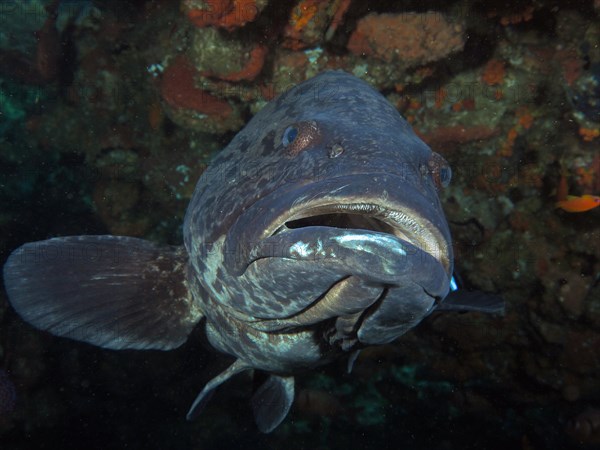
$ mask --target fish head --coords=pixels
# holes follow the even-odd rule
[[[448,291],[453,262],[450,233],[437,193],[449,181],[450,169],[445,161],[416,136],[408,124],[381,94],[359,79],[344,72],[326,72],[299,85],[272,101],[249,122],[202,176],[187,214],[183,231],[192,262],[208,291],[234,314],[254,322],[258,328],[281,330],[333,321],[339,339],[377,345],[391,341],[419,322]]]

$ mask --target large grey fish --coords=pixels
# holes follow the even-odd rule
[[[385,98],[360,79],[343,72],[325,72],[293,88],[266,105],[215,159],[199,180],[184,221],[184,247],[166,247],[132,237],[104,236],[63,237],[25,244],[13,252],[4,267],[4,280],[11,304],[24,320],[45,331],[112,349],[172,349],[181,345],[200,321],[213,348],[237,358],[233,364],[204,387],[187,415],[191,417],[202,407],[216,387],[241,370],[258,369],[270,374],[251,398],[258,428],[268,433],[284,419],[294,399],[294,372],[318,366],[347,354],[350,366],[360,348],[391,342],[419,323],[448,295],[453,266],[451,235],[436,192],[448,183],[451,171],[442,157],[429,149]],[[456,302],[457,309],[487,309],[473,304]]]

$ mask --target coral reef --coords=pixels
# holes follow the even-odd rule
[[[438,60],[454,52],[460,51],[464,45],[464,26],[458,23],[451,23],[442,14],[435,12],[429,12],[421,14],[414,13],[392,14],[371,14],[359,20],[356,29],[350,37],[348,44],[348,49],[355,54],[372,56],[387,62],[399,63],[408,67],[427,63]]]
[[[193,67],[185,57],[178,57],[172,61],[163,74],[160,88],[161,96],[165,103],[167,113],[175,122],[187,127],[201,131],[217,133],[240,128],[242,123],[234,108],[225,100],[219,98],[207,91],[198,88],[194,79],[196,73]]]
[[[200,28],[210,26],[221,27],[230,30],[255,20],[257,16],[267,3],[266,0],[184,0],[182,3],[182,9],[187,15],[190,21],[196,26]]]
[[[246,43],[223,36],[214,28],[207,28],[194,32],[194,40],[190,52],[190,57],[199,74],[208,77],[218,78],[222,80],[237,82],[244,80],[251,81],[257,77],[262,69],[267,51],[266,47],[260,44]]]

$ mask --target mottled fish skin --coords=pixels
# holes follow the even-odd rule
[[[371,288],[363,305],[358,302],[358,314],[379,300],[385,309],[405,310],[389,320],[394,332],[378,340],[377,335],[364,339],[369,344],[388,342],[408,330],[429,313],[436,299],[446,296],[452,265],[450,235],[431,175],[427,168],[433,153],[413,132],[407,123],[384,97],[360,79],[343,72],[326,72],[297,86],[264,107],[216,158],[200,179],[188,209],[184,224],[184,241],[199,284],[210,293],[209,297],[197,296],[208,319],[208,336],[217,348],[244,360],[254,367],[277,372],[287,372],[325,362],[342,350],[349,351],[357,340],[357,324],[339,340],[341,324],[321,323],[336,314],[313,318],[314,327],[274,334],[263,332],[265,320],[287,318],[308,308],[343,277],[367,275],[374,265],[381,264],[383,272],[388,261],[377,261],[377,252],[387,247],[386,242],[374,244],[372,264],[358,263],[355,249],[343,247],[335,238],[344,235],[349,243],[352,237],[348,231],[336,228],[325,230],[317,242],[330,244],[304,259],[294,259],[288,242],[275,242],[267,251],[272,257],[262,256],[250,264],[252,249],[272,236],[274,223],[281,225],[293,214],[289,211],[311,204],[333,205],[371,203],[418,216],[429,225],[440,261],[419,248],[404,245],[410,256],[386,255],[411,269],[403,273],[400,267],[387,268],[389,277]],[[287,127],[296,127],[305,140],[299,148],[288,149],[283,143]],[[296,244],[310,252],[310,244],[300,239]],[[340,148],[344,151],[335,158],[330,157],[333,148]],[[377,310],[370,310],[361,320],[377,315]],[[362,297],[367,287],[355,282]],[[417,293],[418,299],[402,298]],[[364,329],[362,335],[374,334]],[[379,299],[385,292],[386,302]],[[414,284],[414,278],[425,279]],[[429,295],[422,295],[425,286]]]
[[[217,386],[241,371],[257,368],[271,373],[251,400],[260,431],[271,432],[285,417],[294,399],[294,372],[327,363],[340,355],[348,355],[350,368],[360,348],[391,342],[419,323],[448,294],[453,262],[450,234],[436,191],[449,181],[448,164],[421,141],[391,104],[368,84],[344,71],[322,73],[285,93],[265,106],[215,159],[200,178],[184,219],[184,248],[163,247],[140,239],[115,236],[81,236],[56,238],[25,244],[13,252],[4,266],[4,281],[11,304],[25,320],[42,330],[112,349],[170,349],[179,346],[203,317],[208,340],[218,350],[237,358],[233,365],[205,385],[187,414],[190,419],[204,406]]]

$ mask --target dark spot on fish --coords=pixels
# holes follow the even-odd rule
[[[250,145],[248,139],[244,136],[240,138],[239,147],[241,152],[246,152]]]
[[[275,145],[275,138],[276,132],[274,131],[270,131],[261,141],[261,146],[263,150],[261,155],[265,155],[271,153],[274,148],[278,147],[278,145]]]
[[[205,203],[207,207],[212,209],[215,199],[215,198],[216,197],[212,196],[208,198],[207,198],[205,202]]]
[[[261,190],[262,189],[268,184],[269,184],[269,180],[266,178],[262,178],[258,180],[257,185],[257,190]]]
[[[279,313],[283,312],[283,309],[281,304],[279,303],[271,303],[270,305],[269,303],[269,308],[277,313]]]
[[[223,292],[223,286],[221,282],[218,279],[213,282],[213,287],[216,291],[220,293]]]
[[[225,176],[225,180],[223,181],[229,181],[236,178],[236,174],[238,173],[238,167],[234,166],[232,166],[226,171]]]
[[[225,274],[221,267],[220,266],[217,270],[217,279],[225,279]]]

